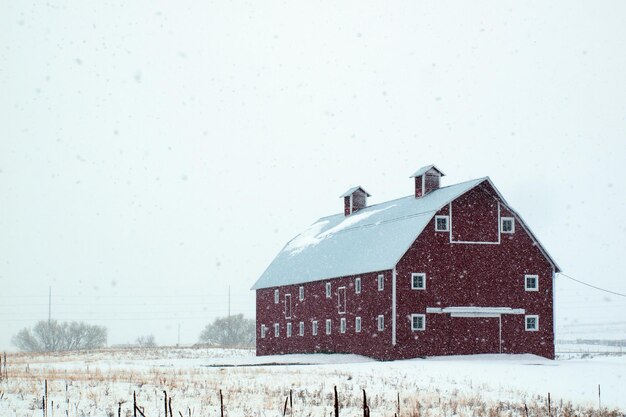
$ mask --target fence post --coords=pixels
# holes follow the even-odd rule
[[[220,412],[221,417],[224,417],[224,413],[223,400],[222,390],[220,388]]]
[[[335,417],[339,417],[339,407],[337,391],[337,387],[335,385],[334,387],[334,403]]]
[[[168,411],[167,407],[168,403],[167,398],[167,394],[166,390],[163,390],[164,396],[164,405],[165,417],[168,417]]]

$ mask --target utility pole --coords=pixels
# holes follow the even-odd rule
[[[51,321],[51,286],[49,286],[49,308],[48,321],[48,325],[50,325]]]

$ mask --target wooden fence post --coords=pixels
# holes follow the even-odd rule
[[[219,394],[220,392],[220,412],[221,417],[224,417],[224,413],[223,400],[222,390],[220,388]]]
[[[335,385],[334,387],[334,403],[335,417],[339,417],[339,407],[337,391],[337,387]]]
[[[164,389],[163,391],[164,395],[164,405],[165,417],[168,417],[168,410],[167,408],[168,404],[167,393]]]

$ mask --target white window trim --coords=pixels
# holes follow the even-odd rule
[[[426,327],[426,318],[425,314],[411,314],[411,330],[414,331],[425,331]],[[422,326],[421,328],[417,327],[414,326],[414,318],[416,317],[421,317],[422,319]]]
[[[340,287],[337,289],[338,303],[338,313],[341,314],[345,314],[347,309],[347,302],[346,291],[347,293],[346,287]],[[343,310],[341,310],[341,296],[342,292],[344,297]]]
[[[347,327],[346,318],[344,317],[345,318],[341,318],[340,323],[340,333],[346,333]]]
[[[290,319],[291,317],[292,304],[291,303],[291,294],[285,294],[285,302],[284,300],[285,306],[284,304],[285,312],[285,317],[286,319]]]
[[[275,289],[274,294],[274,303],[277,304],[280,302],[280,298],[279,291],[278,289]]]
[[[362,290],[362,282],[360,277],[357,277],[355,280],[355,292],[356,294],[360,294]]]
[[[362,320],[360,316],[356,316],[358,317],[355,317],[355,331],[356,333],[360,333],[362,329]]]
[[[331,319],[326,319],[325,325],[326,335],[331,335],[332,333],[332,323]]]
[[[435,216],[435,231],[440,232],[449,232],[450,230],[450,220],[448,215],[439,215]],[[438,226],[438,220],[440,219],[445,219],[446,221],[446,228],[444,229],[439,229]]]
[[[265,338],[266,336],[267,329],[265,325],[263,323],[261,326],[261,338]]]
[[[312,323],[312,334],[313,336],[317,336],[318,334],[318,322],[317,320],[313,320]]]
[[[384,321],[384,315],[378,315],[377,320],[377,327],[378,331],[384,331],[385,326]]]
[[[299,288],[299,301],[303,301],[304,299],[304,288],[305,287],[301,286]]]
[[[513,217],[501,217],[501,233],[507,234],[511,234],[515,233],[515,218]],[[509,221],[510,220],[512,224],[512,227],[511,231],[504,231],[504,226],[503,226],[505,221]]]
[[[539,291],[539,279],[538,275],[532,274],[528,274],[524,275],[524,284],[525,290],[529,292],[532,291]],[[529,287],[528,284],[527,279],[529,278],[535,278],[536,287]]]
[[[538,331],[539,329],[539,316],[537,315],[525,315],[524,324],[525,322],[525,330],[528,331]],[[534,328],[529,328],[528,325],[528,318],[535,318],[536,327]]]
[[[302,320],[299,324],[299,334],[300,336],[304,336],[304,331],[305,331],[304,327],[304,323]]]
[[[426,273],[412,273],[411,276],[411,289],[416,290],[425,290],[426,288]],[[414,278],[417,276],[421,276],[422,278],[423,286],[421,287],[416,287],[414,284]]]
[[[287,323],[286,328],[286,333],[287,337],[291,337],[292,335],[292,323]]]
[[[278,323],[275,323],[274,326],[274,335],[275,337],[279,337],[280,333],[280,328]]]
[[[379,274],[377,277],[377,283],[378,291],[384,291],[384,274]]]
[[[327,282],[325,287],[326,297],[327,298],[331,298],[332,296],[332,284],[329,282]]]

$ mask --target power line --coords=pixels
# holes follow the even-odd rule
[[[581,281],[561,272],[559,274],[562,276],[586,286],[593,288],[597,290],[601,291],[626,298],[626,294],[613,291],[609,290]]]

